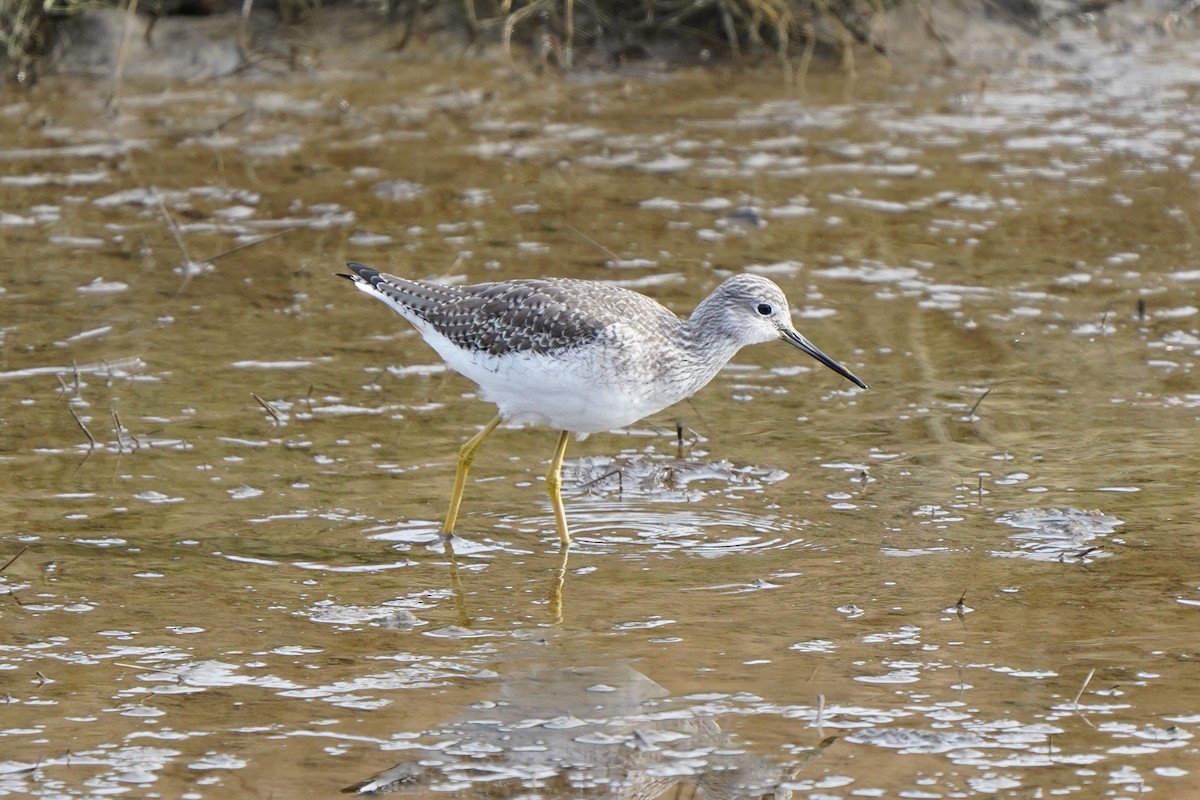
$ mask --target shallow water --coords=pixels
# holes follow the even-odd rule
[[[519,78],[491,62],[328,69],[323,86],[292,76],[169,90],[130,86],[115,117],[72,82],[3,97],[0,154],[0,499],[8,521],[0,530],[1,640],[0,794],[48,796],[319,796],[401,779],[413,795],[588,797],[902,797],[1191,796],[1196,790],[1196,617],[1200,594],[1195,538],[1197,292],[1195,51],[1182,41],[1111,50],[1080,41],[1078,61],[989,75],[809,74],[801,91],[771,72]],[[459,444],[492,415],[400,319],[332,275],[349,258],[400,274],[482,280],[555,274],[622,282],[685,314],[728,271],[761,271],[789,292],[801,331],[872,385],[863,393],[788,347],[750,348],[693,400],[634,427],[569,446],[565,495],[576,542],[564,564],[541,482],[555,434],[501,429],[480,450],[451,555],[437,537]]]

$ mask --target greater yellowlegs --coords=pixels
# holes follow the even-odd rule
[[[571,279],[526,279],[462,286],[448,286],[401,278],[349,261],[349,278],[359,290],[380,300],[408,320],[451,368],[478,384],[481,398],[498,406],[498,415],[462,446],[443,534],[453,534],[469,468],[480,445],[503,421],[546,425],[561,432],[545,478],[562,545],[569,544],[570,537],[561,496],[561,466],[570,434],[580,436],[627,426],[697,393],[744,346],[778,340],[790,343],[863,389],[866,384],[795,331],[787,298],[775,283],[758,275],[740,274],[727,279],[702,301],[686,321],[642,294],[605,283]]]

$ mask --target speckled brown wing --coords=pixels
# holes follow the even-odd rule
[[[661,313],[661,308],[637,293],[602,284],[564,279],[529,279],[461,286],[444,286],[401,278],[357,264],[348,264],[359,280],[368,283],[389,300],[402,314],[423,320],[458,347],[495,356],[521,352],[545,353],[563,351],[579,345],[595,342],[601,331],[614,323],[637,317],[634,306],[648,302]],[[586,284],[587,291],[581,294],[578,284]]]

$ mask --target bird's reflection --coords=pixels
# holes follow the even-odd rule
[[[658,700],[668,694],[661,686],[626,664],[562,669],[541,665],[508,676],[500,688],[498,700],[470,705],[445,727],[418,740],[405,761],[341,791],[367,795],[436,791],[459,797],[505,798],[526,795],[534,789],[543,797],[655,800],[659,798],[726,800],[791,797],[785,784],[834,740],[826,739],[810,750],[781,761],[757,755],[732,746],[731,737],[721,731],[714,717]]]
[[[454,600],[457,624],[465,628],[471,627],[473,620],[466,599],[466,593],[461,574],[461,566],[454,550],[454,538],[445,538],[443,546],[443,553],[447,559],[450,576],[450,585]],[[550,614],[550,621],[557,625],[563,621],[563,596],[567,564],[570,550],[568,544],[560,547],[559,559],[554,570],[550,585],[545,596]]]
[[[473,622],[466,600],[466,595],[460,572],[460,566],[453,548],[453,540],[449,536],[443,539],[444,544],[443,551],[447,559],[449,567],[451,590],[453,595],[456,614],[457,624],[465,628],[469,628]]]

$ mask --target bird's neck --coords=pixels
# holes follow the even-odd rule
[[[707,384],[722,367],[726,365],[741,348],[741,343],[726,335],[722,320],[714,317],[714,309],[705,302],[700,304],[689,318],[682,323],[679,337],[680,347],[680,361],[693,376],[694,391]]]

